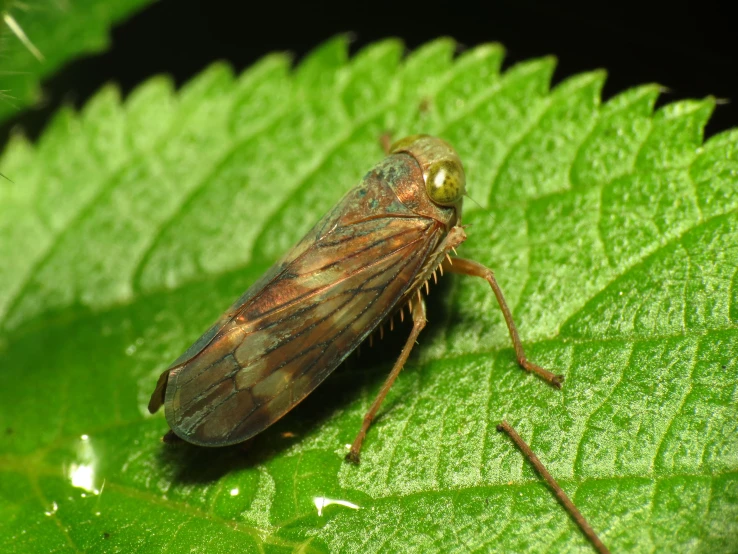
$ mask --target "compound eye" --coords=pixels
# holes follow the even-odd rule
[[[454,160],[443,160],[432,165],[428,171],[426,182],[426,190],[431,200],[435,203],[444,206],[450,206],[456,204],[465,195],[465,175],[460,163]]]

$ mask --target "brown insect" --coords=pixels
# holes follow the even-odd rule
[[[205,446],[223,446],[245,441],[277,421],[313,390],[382,323],[407,308],[414,322],[410,336],[365,418],[346,459],[358,463],[360,450],[372,420],[407,359],[427,319],[422,292],[437,270],[480,277],[489,283],[501,307],[521,367],[534,372],[557,388],[564,379],[528,361],[509,309],[492,271],[474,261],[448,255],[467,238],[461,223],[462,200],[465,194],[465,174],[457,153],[443,139],[415,134],[388,147],[388,156],[374,167],[309,233],[242,296],[220,319],[161,375],[148,406],[152,414],[163,405],[172,432],[189,443]]]

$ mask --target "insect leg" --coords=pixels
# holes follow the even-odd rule
[[[392,141],[391,133],[385,131],[380,137],[380,144],[385,154],[387,155],[389,154]]]
[[[563,375],[557,375],[527,360],[521,341],[510,310],[505,300],[502,292],[494,276],[492,270],[477,262],[461,258],[454,258],[452,264],[447,259],[443,263],[444,270],[454,273],[479,277],[485,279],[492,288],[502,312],[509,331],[519,365],[528,371],[532,371],[556,388],[560,388],[564,379]]]
[[[381,404],[403,367],[420,333],[426,324],[426,315],[425,302],[421,300],[413,305],[412,313],[413,321],[413,327],[404,347],[382,387],[369,410],[364,417],[362,426],[352,445],[350,450],[346,457],[348,461],[358,464],[360,459],[360,451],[367,432]]]
[[[529,446],[520,436],[510,424],[503,420],[497,427],[497,431],[507,433],[515,444],[529,460],[536,470],[544,479],[552,489],[555,495],[583,532],[587,538],[591,541],[598,553],[605,554],[610,554],[610,552],[600,539],[584,517]]]

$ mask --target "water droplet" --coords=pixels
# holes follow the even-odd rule
[[[94,467],[90,464],[71,464],[69,474],[69,478],[71,482],[72,486],[83,489],[90,492],[94,490]]]
[[[44,512],[46,516],[50,516],[54,515],[57,511],[58,510],[58,506],[56,502],[54,501],[52,504],[51,510],[47,511]]]
[[[93,445],[89,435],[84,434],[80,436],[80,441],[76,444],[77,456],[77,460],[67,466],[65,465],[64,471],[73,487],[80,488],[87,492],[99,494],[98,490],[95,486],[96,476],[97,456],[94,450]]]
[[[355,510],[359,510],[360,506],[348,501],[344,500],[331,499],[326,497],[318,496],[320,497],[314,497],[313,500],[318,512],[318,516],[322,516],[323,507],[324,508],[330,505],[338,505]]]

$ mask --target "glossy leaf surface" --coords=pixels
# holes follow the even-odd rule
[[[569,77],[550,91],[553,59],[530,60],[499,73],[504,51],[492,44],[453,57],[454,43],[438,40],[402,59],[402,45],[392,41],[375,44],[348,61],[344,42],[338,39],[321,46],[293,72],[285,56],[271,55],[239,77],[217,64],[176,93],[165,78],[153,78],[122,102],[113,87],[102,89],[80,114],[61,111],[36,146],[15,140],[0,159],[0,170],[15,181],[0,186],[0,542],[16,552],[169,552],[292,551],[312,552],[461,551],[591,552],[591,548],[526,462],[494,426],[504,417],[518,428],[613,552],[732,552],[738,536],[738,131],[726,132],[703,143],[702,130],[714,107],[712,99],[681,101],[653,111],[659,87],[642,86],[601,102],[602,72]],[[454,144],[466,166],[469,192],[477,202],[464,205],[469,238],[459,253],[495,268],[532,359],[567,376],[561,392],[518,370],[494,296],[484,282],[447,276],[430,294],[428,326],[366,440],[359,468],[343,463],[345,450],[406,336],[407,326],[338,371],[294,412],[257,438],[251,446],[215,450],[161,445],[164,417],[147,415],[146,404],[158,374],[383,156],[377,137],[384,131],[439,134]]]

